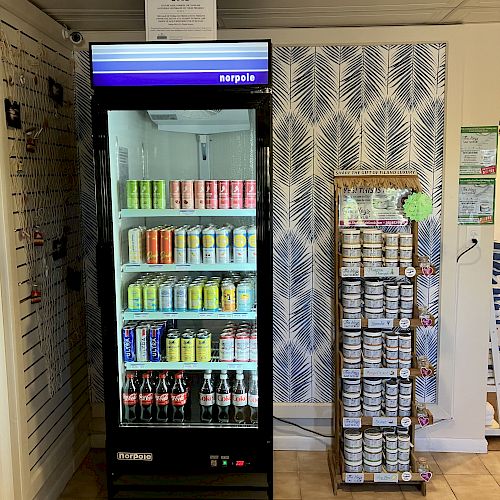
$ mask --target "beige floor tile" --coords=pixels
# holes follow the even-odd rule
[[[297,473],[283,472],[275,472],[274,475],[274,497],[276,500],[280,500],[284,499],[289,500],[301,500],[299,477]]]
[[[500,485],[500,475],[494,474],[496,475],[493,475],[494,478],[499,485]]]
[[[364,485],[351,485],[351,491],[353,500],[404,500],[404,497],[398,485],[378,485],[372,484],[370,485],[366,484]]]
[[[489,437],[487,438],[488,444],[488,451],[500,451],[500,437]]]
[[[405,500],[428,500],[455,500],[456,498],[448,483],[443,475],[433,475],[432,479],[427,485],[427,496],[423,497],[419,486],[407,486],[401,485],[401,489]]]
[[[303,472],[324,473],[329,473],[328,458],[326,452],[302,452],[297,452],[298,464],[299,471]]]
[[[329,499],[333,500],[335,498],[333,494],[333,488],[330,473],[300,472],[299,476],[301,495],[302,500]],[[352,498],[349,491],[344,489],[338,498]]]
[[[461,474],[453,474],[449,475],[444,475],[457,499],[458,500],[469,500],[473,499],[484,500],[500,500],[500,487],[493,477],[491,475]]]
[[[447,475],[450,474],[488,474],[488,471],[477,455],[466,453],[432,453],[433,458],[437,463],[443,474]]]
[[[485,454],[478,454],[479,458],[490,474],[500,474],[500,451],[489,451]]]
[[[274,472],[297,472],[298,470],[297,451],[274,451]]]
[[[426,458],[431,471],[435,475],[441,475],[443,474],[439,466],[430,452],[415,452],[416,457],[422,457]]]

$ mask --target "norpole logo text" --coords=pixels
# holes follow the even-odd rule
[[[247,74],[223,74],[219,75],[219,83],[231,83],[236,84],[240,83],[253,82],[255,81],[255,74],[245,73]]]
[[[123,452],[117,452],[117,459],[120,460],[143,461],[153,461],[153,454],[151,453],[143,453]]]

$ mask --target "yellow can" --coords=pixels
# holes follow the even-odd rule
[[[195,340],[194,335],[190,332],[183,332],[181,340],[181,362],[195,362]]]
[[[201,311],[203,304],[203,288],[201,283],[191,283],[188,288],[188,309],[194,311]]]
[[[167,362],[180,362],[180,337],[178,331],[174,331],[170,331],[167,335],[167,345],[166,349],[167,353]]]
[[[196,336],[196,362],[211,362],[211,334],[206,330],[201,330]]]
[[[236,311],[236,289],[234,283],[229,282],[222,284],[222,302],[221,307],[222,311],[227,312],[232,312]]]

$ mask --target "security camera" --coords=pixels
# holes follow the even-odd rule
[[[62,35],[63,39],[68,40],[68,39],[75,45],[79,45],[83,43],[84,38],[81,32],[75,31],[70,31],[65,25],[62,30]]]

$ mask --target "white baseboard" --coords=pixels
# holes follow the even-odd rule
[[[415,446],[416,451],[428,452],[426,451],[435,452],[452,452],[475,453],[487,453],[487,448],[488,444],[486,438],[474,439],[439,438],[419,438],[417,435]]]

